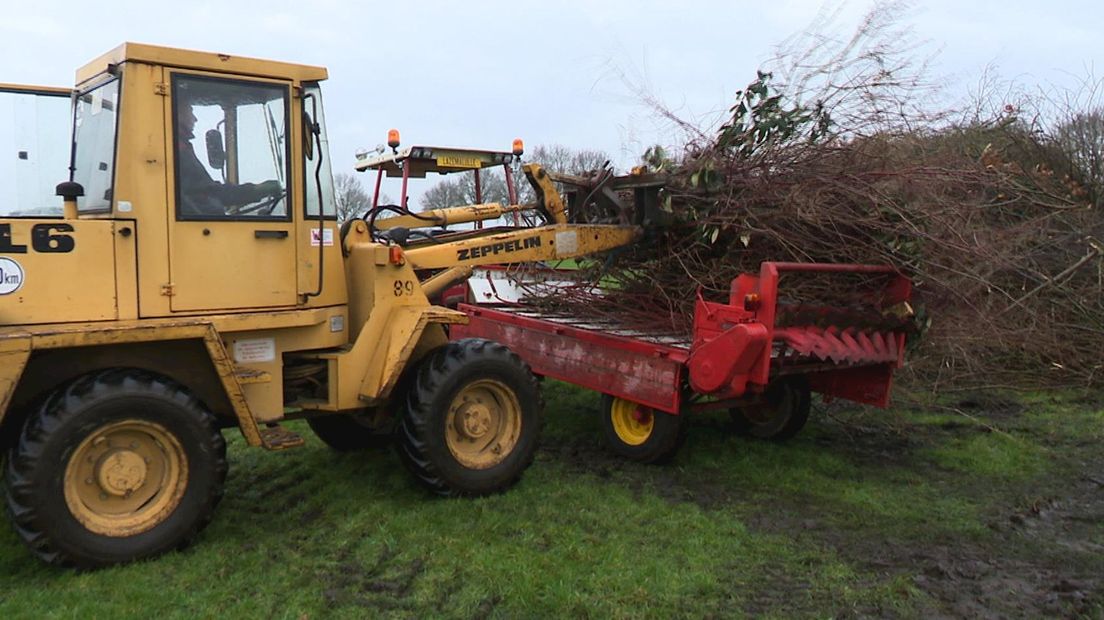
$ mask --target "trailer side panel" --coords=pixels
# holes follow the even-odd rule
[[[482,307],[461,305],[460,309],[470,316],[470,324],[451,326],[450,338],[480,337],[504,344],[529,364],[535,374],[549,377],[636,402],[672,414],[679,414],[686,356],[685,350],[612,335]]]

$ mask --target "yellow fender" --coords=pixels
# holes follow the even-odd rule
[[[440,324],[467,323],[467,316],[463,313],[436,306],[407,306],[393,309],[391,313],[375,313],[362,331],[349,357],[368,362],[360,378],[356,402],[343,401],[338,403],[341,409],[360,407],[366,404],[379,404],[388,398],[403,372],[413,360],[429,351],[447,343],[447,338]]]
[[[25,337],[0,340],[0,421],[2,421],[21,377],[30,355],[31,349],[31,337]]]

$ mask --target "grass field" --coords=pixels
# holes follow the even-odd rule
[[[0,529],[0,618],[144,616],[181,617],[559,617],[906,616],[1104,616],[1104,400],[1076,394],[1036,395],[996,401],[962,397],[910,402],[887,412],[854,408],[824,410],[796,440],[780,445],[739,439],[723,416],[696,417],[686,445],[673,464],[661,467],[636,465],[607,456],[601,444],[595,395],[548,381],[545,431],[536,462],[519,485],[504,495],[475,500],[439,500],[416,488],[391,451],[337,455],[311,436],[306,447],[281,454],[246,448],[233,432],[227,494],[214,521],[192,548],[149,562],[83,574],[49,568],[31,557],[7,527]]]

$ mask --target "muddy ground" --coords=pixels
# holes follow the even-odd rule
[[[339,454],[328,449],[300,422],[289,425],[308,436],[306,447],[280,454],[251,449],[229,432],[231,467],[224,499],[211,525],[189,549],[145,562],[86,574],[56,569],[37,562],[7,527],[0,532],[0,618],[190,616],[321,618],[664,618],[803,617],[1104,618],[1104,397],[1073,394],[912,396],[901,389],[891,410],[819,405],[805,431],[781,445],[740,438],[725,413],[694,415],[685,444],[673,462],[659,467],[632,463],[611,455],[603,444],[597,395],[547,381],[545,427],[536,461],[516,487],[488,498],[440,500],[414,485],[391,449]]]
[[[815,497],[802,498],[800,493],[748,499],[747,487],[688,468],[643,468],[610,455],[599,442],[583,436],[545,440],[539,460],[559,462],[571,470],[630,485],[643,493],[656,493],[673,503],[689,502],[708,510],[735,512],[752,531],[781,535],[834,554],[862,570],[874,584],[906,580],[923,596],[904,606],[849,607],[830,599],[793,597],[808,584],[795,583],[784,568],[764,575],[764,587],[755,589],[743,611],[751,615],[778,615],[989,618],[1085,617],[1104,618],[1104,442],[1100,440],[1099,416],[1081,433],[1080,415],[1104,411],[1104,398],[1088,396],[1060,399],[1067,419],[1043,423],[1032,415],[1036,404],[1020,402],[1019,397],[980,394],[905,406],[909,413],[884,419],[869,410],[843,405],[821,406],[810,425],[816,446],[872,471],[907,471],[953,494],[978,497],[985,528],[982,534],[954,535],[936,526],[927,535],[884,528],[851,526],[849,517]],[[1044,473],[1031,479],[994,482],[993,478],[944,467],[924,454],[931,449],[968,435],[999,433],[1043,450],[1047,465]],[[696,441],[735,433],[723,415],[693,419],[688,448]],[[915,413],[937,415],[936,422],[916,423]],[[930,519],[936,525],[942,516],[934,508]]]

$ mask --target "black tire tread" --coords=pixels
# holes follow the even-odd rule
[[[169,398],[195,419],[191,422],[201,425],[209,436],[208,440],[214,448],[214,466],[217,480],[213,490],[207,497],[199,517],[173,547],[180,549],[187,546],[210,521],[224,491],[224,482],[227,471],[226,444],[213,414],[191,393],[175,382],[156,374],[134,369],[109,369],[80,377],[61,387],[45,400],[40,409],[29,416],[17,444],[7,460],[5,475],[5,504],[17,535],[34,554],[49,564],[93,568],[111,563],[62,551],[39,525],[39,514],[35,507],[37,494],[41,491],[33,481],[48,441],[74,412],[79,412],[82,405],[119,389],[143,390]],[[171,550],[165,547],[142,555],[147,557]],[[46,466],[61,466],[55,463]]]
[[[536,451],[536,440],[513,475],[501,481],[492,488],[477,492],[459,489],[443,477],[437,466],[428,456],[431,440],[431,424],[436,414],[431,407],[434,396],[443,389],[443,383],[462,368],[479,360],[499,360],[522,369],[537,399],[537,428],[544,401],[538,383],[527,364],[517,355],[502,344],[480,338],[468,338],[451,342],[435,351],[418,369],[408,393],[406,409],[397,428],[396,444],[401,460],[420,483],[433,492],[444,497],[487,495],[503,491],[513,485],[533,461]]]
[[[784,379],[785,385],[780,385],[779,389],[793,389],[797,391],[798,399],[794,408],[783,427],[769,436],[759,435],[754,432],[754,423],[748,420],[740,409],[732,409],[729,413],[738,434],[776,442],[782,442],[793,438],[803,429],[807,422],[811,411],[811,394],[807,378],[800,376],[795,376],[788,379]]]

